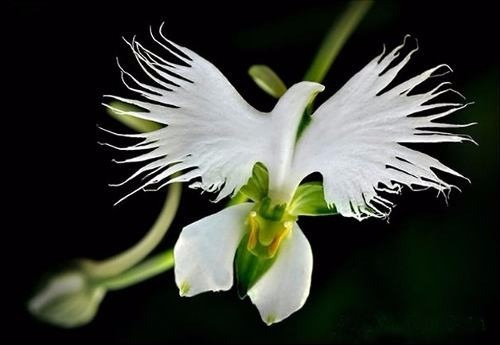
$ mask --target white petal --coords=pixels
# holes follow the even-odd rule
[[[448,66],[440,65],[391,88],[386,89],[417,48],[393,64],[405,42],[384,57],[378,56],[353,77],[335,94],[314,112],[311,123],[304,132],[298,143],[290,176],[291,184],[296,183],[313,172],[319,172],[323,175],[325,198],[329,203],[333,203],[342,215],[362,219],[369,216],[384,217],[389,213],[393,204],[377,193],[383,190],[399,191],[403,184],[409,187],[434,188],[444,194],[453,187],[435,174],[436,170],[462,177],[459,173],[447,167],[432,157],[404,146],[399,143],[428,143],[473,141],[468,136],[433,130],[459,127],[455,125],[432,122],[464,107],[462,103],[430,103],[434,98],[447,91],[456,92],[450,89],[437,90],[450,83],[443,83],[426,93],[407,95],[411,90],[429,78],[435,77],[438,70],[450,71]],[[419,115],[415,113],[431,109],[434,115]]]
[[[308,241],[297,224],[295,223],[291,233],[287,239],[281,244],[281,248],[275,262],[271,267],[248,292],[248,294],[252,301],[257,307],[263,321],[269,325],[283,320],[302,307],[308,297],[310,288],[313,263],[312,251]]]
[[[161,52],[153,53],[134,40],[127,42],[146,77],[151,81],[147,84],[140,81],[122,68],[122,79],[128,89],[140,95],[145,101],[113,96],[108,97],[140,107],[145,110],[135,111],[112,109],[118,113],[154,121],[167,126],[157,131],[134,136],[144,139],[141,143],[122,149],[131,151],[144,150],[149,151],[125,161],[129,163],[155,160],[141,169],[127,181],[140,175],[150,173],[141,186],[128,195],[154,184],[158,189],[171,182],[172,176],[177,173],[185,174],[178,178],[184,183],[198,177],[202,180],[191,185],[210,192],[218,192],[217,201],[237,190],[247,182],[255,163],[260,162],[276,172],[270,175],[280,179],[286,174],[284,168],[291,160],[296,131],[303,111],[311,93],[323,88],[319,84],[305,83],[300,87],[291,88],[285,101],[280,101],[272,114],[259,112],[248,104],[215,66],[189,49],[175,44],[164,37],[160,29],[160,39],[151,33]],[[174,63],[166,58],[171,55],[180,59],[183,64]]]
[[[233,263],[236,250],[245,233],[245,220],[253,205],[252,203],[244,203],[223,209],[217,213],[202,219],[185,227],[182,231],[174,249],[175,269],[175,280],[182,296],[193,296],[202,292],[226,290],[230,289],[233,283]]]

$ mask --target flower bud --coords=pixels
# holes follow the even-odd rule
[[[69,328],[80,326],[89,322],[93,319],[106,292],[105,288],[94,282],[84,270],[76,268],[60,272],[51,276],[35,295],[31,299],[28,304],[29,311],[36,317],[42,321],[62,327]]]

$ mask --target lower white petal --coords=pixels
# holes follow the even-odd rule
[[[193,296],[206,291],[218,291],[230,289],[233,284],[233,263],[236,250],[245,232],[245,219],[252,207],[253,203],[243,203],[225,209],[215,214],[202,219],[185,227],[182,231],[174,248],[175,270],[175,281],[180,290],[181,296]]]
[[[249,296],[258,309],[262,319],[268,325],[281,321],[302,307],[308,297],[309,293],[313,263],[312,251],[308,241],[297,224],[295,223],[291,233],[288,237],[282,244],[275,262],[271,267],[248,292]]]

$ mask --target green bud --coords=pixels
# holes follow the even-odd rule
[[[275,98],[279,98],[287,91],[287,87],[277,74],[269,67],[265,65],[252,65],[248,71],[249,74],[256,84],[264,91],[270,95]]]
[[[42,285],[38,292],[32,297],[28,304],[29,311],[36,317],[42,321],[66,328],[78,327],[90,322],[95,316],[100,304],[106,293],[106,289],[92,281],[89,276],[84,270],[77,268],[65,270],[53,275],[47,279],[46,283]]]

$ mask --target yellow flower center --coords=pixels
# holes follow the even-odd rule
[[[290,233],[293,226],[293,221],[288,217],[284,217],[284,219],[276,220],[272,220],[264,218],[255,211],[250,211],[248,218],[248,229],[249,233],[248,237],[247,248],[254,255],[264,258],[273,258],[277,252],[282,242]]]

